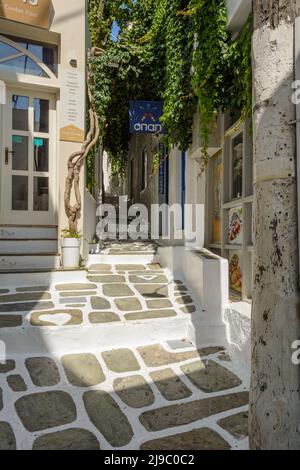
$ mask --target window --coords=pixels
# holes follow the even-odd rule
[[[142,173],[141,171],[142,177],[142,184],[141,189],[142,191],[146,189],[148,184],[148,161],[147,150],[145,149],[142,153]]]
[[[44,64],[57,76],[58,54],[58,50],[57,46],[45,44],[21,38],[13,37],[7,37],[12,41],[19,45],[31,53],[40,61]]]
[[[209,249],[227,259],[229,263],[229,281],[231,297],[233,300],[250,299],[252,290],[252,258],[254,237],[253,208],[253,170],[252,139],[249,122],[243,122],[239,120],[232,124],[232,119],[224,115],[224,122],[226,131],[223,137],[223,150],[210,159],[208,170],[208,219],[207,238]]]
[[[5,38],[1,35],[0,40],[0,70],[41,77],[45,78],[49,78],[52,73],[57,75],[57,47],[46,45],[18,38]],[[44,64],[49,69],[49,73],[39,64]]]

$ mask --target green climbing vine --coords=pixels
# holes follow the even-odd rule
[[[104,52],[93,60],[92,65],[94,80],[94,97],[100,121],[103,144],[108,153],[114,174],[122,176],[125,170],[128,152],[129,132],[129,101],[137,99],[154,100],[163,100],[164,109],[162,121],[166,130],[165,145],[169,148],[176,146],[184,150],[191,144],[193,117],[198,108],[200,116],[200,133],[202,145],[203,162],[207,161],[207,151],[210,135],[214,127],[219,109],[226,111],[240,110],[243,116],[251,116],[252,104],[251,43],[252,23],[250,18],[238,37],[233,40],[227,30],[226,0],[105,0],[103,12],[99,10],[99,0],[89,0],[89,19],[93,44],[103,48]],[[118,23],[119,33],[117,38],[111,38],[111,31],[114,21]]]

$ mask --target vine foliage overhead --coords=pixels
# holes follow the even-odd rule
[[[251,43],[252,23],[250,17],[239,36],[233,40],[227,28],[226,0],[107,0],[103,3],[98,0],[89,0],[89,21],[93,45],[104,49],[103,53],[91,59],[91,69],[94,77],[92,90],[94,103],[99,119],[99,125],[104,147],[108,153],[114,174],[120,175],[124,173],[128,153],[129,133],[129,101],[141,99],[146,100],[163,100],[164,109],[162,120],[166,130],[165,145],[169,148],[177,146],[181,149],[187,149],[191,142],[193,117],[198,110],[200,117],[200,129],[203,163],[207,161],[207,151],[210,135],[215,125],[218,112],[241,110],[242,116],[251,115],[252,105]],[[118,23],[119,31],[117,38],[111,34],[112,26]]]

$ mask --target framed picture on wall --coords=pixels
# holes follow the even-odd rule
[[[228,238],[229,244],[236,245],[242,245],[243,243],[243,208],[244,207],[240,206],[229,210],[229,229]]]
[[[229,281],[230,289],[235,292],[239,294],[242,294],[243,284],[243,272],[242,253],[237,251],[230,251],[229,256]]]

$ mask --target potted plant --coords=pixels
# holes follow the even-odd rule
[[[68,229],[64,229],[61,233],[61,241],[60,239],[62,254],[62,264],[63,268],[78,268],[80,264],[80,254],[81,242],[82,236],[80,232],[76,231],[72,231]]]

